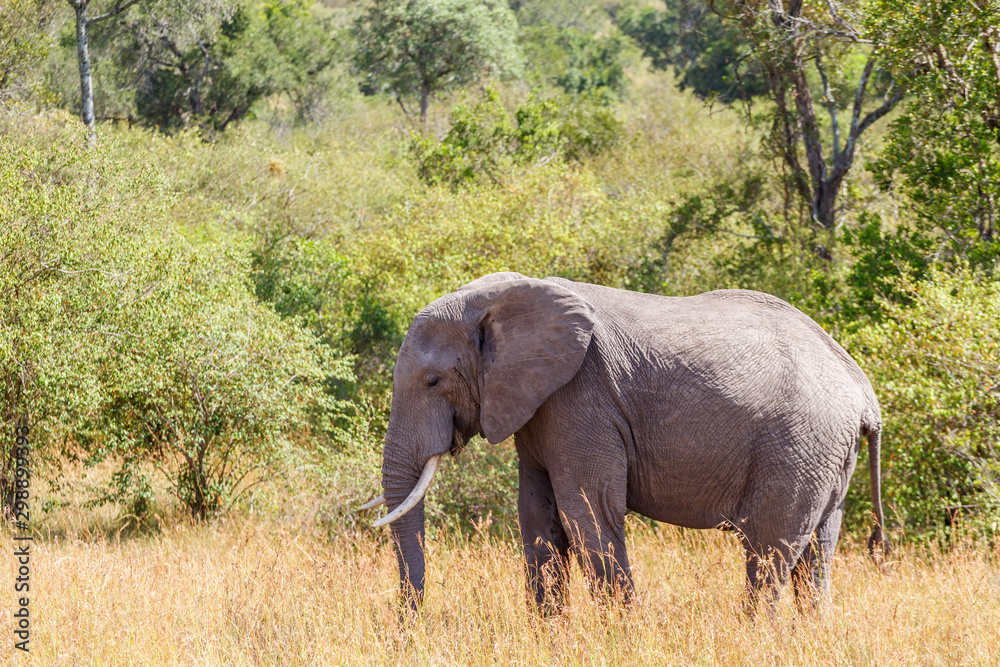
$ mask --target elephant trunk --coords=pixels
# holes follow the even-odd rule
[[[424,501],[422,497],[408,512],[393,521],[390,525],[399,569],[401,592],[404,599],[414,610],[422,599],[425,580],[424,537]],[[404,503],[416,486],[421,473],[419,469],[414,470],[410,462],[404,462],[405,456],[397,458],[393,455],[404,450],[387,439],[383,462],[383,485],[387,507],[391,512]]]

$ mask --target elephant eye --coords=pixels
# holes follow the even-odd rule
[[[430,378],[426,380],[426,386],[429,388],[435,387],[439,382],[439,378],[435,376]]]

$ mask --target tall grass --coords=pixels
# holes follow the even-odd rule
[[[39,665],[553,665],[642,665],[651,664],[742,665],[924,665],[999,664],[1000,552],[957,546],[946,553],[899,550],[883,572],[875,567],[860,548],[842,548],[835,561],[832,603],[823,616],[799,615],[787,589],[774,620],[746,621],[738,601],[743,583],[742,554],[731,535],[630,523],[629,541],[638,593],[637,603],[625,611],[592,600],[579,572],[574,572],[569,610],[544,621],[526,613],[519,551],[514,540],[479,537],[429,542],[427,598],[420,618],[401,626],[397,617],[395,560],[386,541],[370,533],[343,534],[331,541],[309,532],[248,518],[230,518],[211,525],[172,524],[157,535],[127,539],[47,539],[34,544],[32,656]],[[11,615],[0,616],[0,636],[12,637]]]

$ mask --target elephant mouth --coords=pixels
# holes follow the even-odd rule
[[[457,455],[460,451],[466,447],[471,437],[464,436],[456,427],[453,431],[453,435],[451,444],[449,450],[452,456]]]

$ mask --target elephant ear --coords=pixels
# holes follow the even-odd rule
[[[561,285],[523,277],[487,283],[468,300],[478,332],[481,370],[480,422],[483,433],[491,443],[501,442],[521,428],[550,395],[573,378],[580,368],[591,340],[595,319],[593,308],[577,294]]]

